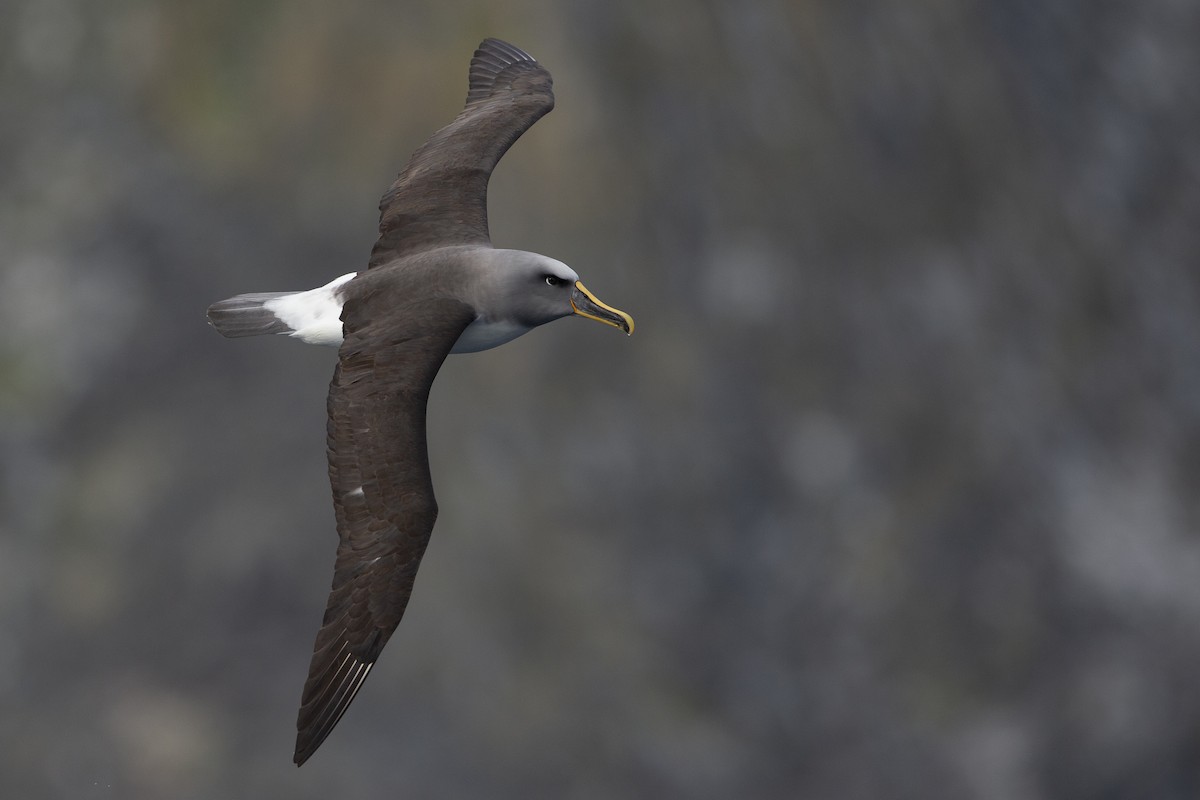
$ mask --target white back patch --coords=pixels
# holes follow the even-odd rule
[[[343,302],[336,290],[343,284],[356,277],[358,273],[348,273],[323,286],[312,290],[288,295],[264,303],[264,307],[292,330],[289,335],[310,344],[339,347],[343,339],[342,323],[340,319]]]

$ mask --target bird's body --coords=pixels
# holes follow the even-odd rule
[[[360,299],[384,286],[393,292],[405,286],[416,300],[425,292],[446,291],[469,302],[477,314],[452,347],[451,354],[478,352],[509,342],[540,324],[540,316],[524,320],[513,316],[514,306],[504,294],[503,281],[496,281],[524,268],[543,280],[549,275],[571,287],[578,282],[578,275],[564,263],[532,252],[473,246],[454,246],[415,254],[375,271],[342,275],[326,285],[307,291],[242,295],[213,305],[208,313],[216,327],[228,332],[235,317],[244,328],[225,335],[238,336],[278,333],[311,344],[340,347],[344,337],[341,315],[346,300]],[[546,309],[545,314],[569,315],[576,312],[560,307]]]
[[[632,332],[633,319],[595,299],[566,264],[536,253],[492,248],[487,228],[486,191],[492,168],[512,143],[553,106],[550,74],[525,52],[491,38],[482,43],[472,59],[467,105],[459,116],[418,149],[381,201],[380,234],[366,270],[344,275],[315,290],[241,295],[210,306],[209,321],[226,337],[282,333],[309,343],[338,347],[338,360],[328,398],[327,450],[339,540],[333,584],[302,696],[295,759],[299,765],[311,756],[345,712],[401,618],[437,514],[426,449],[425,415],[430,385],[449,353],[474,352],[498,346],[548,321],[576,314]]]

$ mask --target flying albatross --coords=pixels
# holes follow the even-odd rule
[[[426,446],[426,407],[431,385],[447,354],[482,351],[503,344],[540,325],[574,314],[633,333],[632,317],[597,300],[568,265],[537,253],[492,248],[487,222],[487,186],[494,167],[511,145],[554,105],[551,74],[524,51],[496,39],[486,39],[475,52],[469,68],[469,90],[464,110],[416,151],[380,202],[380,233],[365,271],[345,275],[312,291],[246,294],[216,303],[207,310],[210,323],[226,338],[281,333],[307,342],[340,348],[328,398],[327,452],[339,542],[332,587],[302,696],[294,761],[300,766],[314,753],[346,711],[402,617],[437,514]]]

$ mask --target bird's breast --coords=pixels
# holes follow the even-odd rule
[[[511,341],[530,330],[530,326],[511,320],[490,320],[480,317],[470,324],[459,337],[450,353],[464,353],[477,352],[493,348]]]

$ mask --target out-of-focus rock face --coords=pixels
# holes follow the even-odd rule
[[[354,0],[334,4],[9,1],[0,8],[0,664],[0,767],[5,796],[103,798],[259,796],[1017,798],[1200,796],[1200,290],[1200,9],[1185,3],[610,2],[471,4],[438,10]],[[442,513],[406,618],[353,711],[302,772],[291,767],[292,721],[331,572],[335,539],[324,462],[324,400],[333,354],[279,339],[225,342],[204,325],[207,304],[239,292],[313,287],[366,263],[379,196],[414,148],[462,107],[470,52],[488,34],[526,47],[554,72],[559,106],[514,147],[494,176],[490,213],[495,243],[552,254],[639,322],[634,338],[562,321],[493,352],[450,359],[433,391],[429,440]]]

